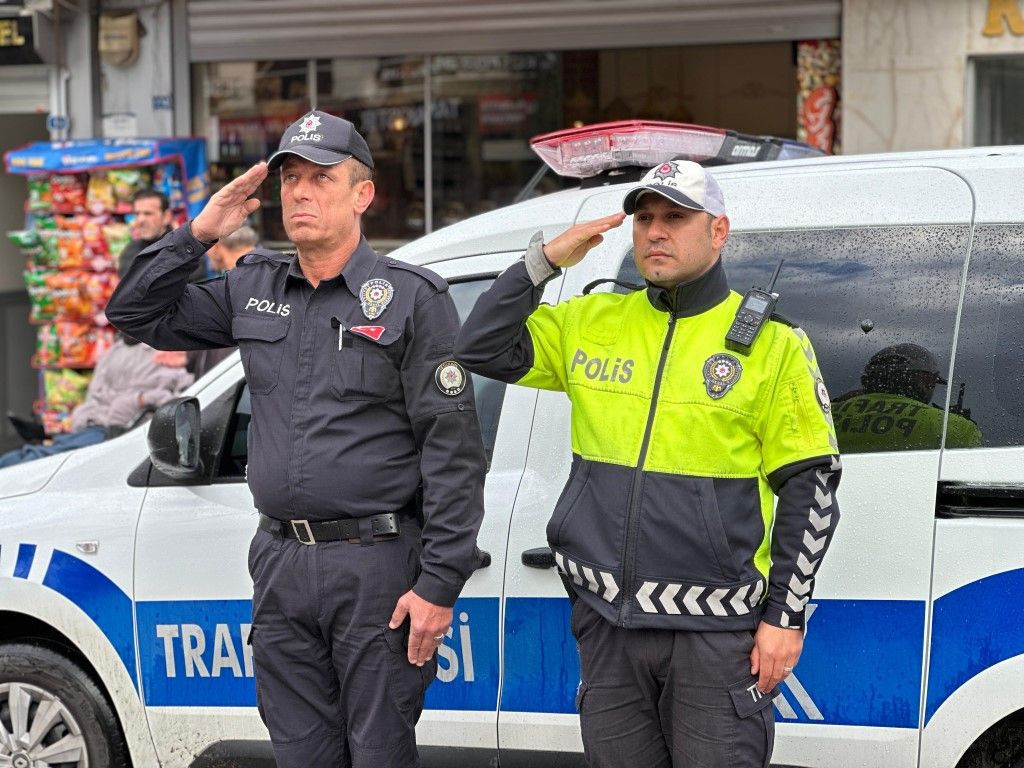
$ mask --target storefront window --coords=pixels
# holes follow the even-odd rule
[[[215,190],[276,150],[280,137],[288,125],[310,108],[308,67],[306,61],[257,61],[202,64],[194,80],[201,84],[199,92],[202,96],[193,106],[198,130],[207,136],[212,186]],[[262,191],[263,203],[253,222],[265,243],[272,244],[286,242],[279,206],[279,180],[271,174]]]
[[[1024,57],[1001,57],[997,58],[978,58],[973,61],[975,85],[975,115],[974,142],[975,146],[1016,144],[1024,142],[1024,86]]]
[[[390,57],[366,59],[336,59],[317,62],[317,107],[352,121],[367,141],[375,162],[376,198],[363,217],[364,234],[380,250],[388,250],[424,234],[426,222],[424,191],[424,90],[422,57]]]
[[[364,231],[374,247],[385,252],[428,232],[515,201],[521,195],[537,196],[576,183],[550,173],[534,180],[542,165],[529,146],[530,138],[543,133],[612,120],[645,119],[698,123],[790,138],[796,135],[797,76],[793,48],[789,42],[731,45],[421,56],[290,61],[231,62],[197,65],[193,110],[197,133],[209,136],[214,184],[224,182],[271,153],[289,123],[314,107],[351,119],[368,142],[376,164],[377,197],[364,217]],[[266,244],[285,245],[278,205],[278,180],[272,177],[264,189],[265,205],[256,223]]]
[[[435,229],[510,203],[542,164],[530,147],[529,138],[562,127],[562,84],[561,57],[558,53],[539,52],[480,55],[440,55],[431,58],[432,138],[433,221]]]

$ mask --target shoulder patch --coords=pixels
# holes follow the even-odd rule
[[[386,265],[392,268],[407,271],[415,274],[422,278],[431,284],[438,293],[442,293],[448,291],[448,284],[446,280],[438,275],[430,269],[388,257],[384,259]]]

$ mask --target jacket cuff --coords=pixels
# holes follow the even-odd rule
[[[428,602],[438,606],[448,608],[453,607],[462,590],[464,583],[460,581],[456,586],[424,571],[420,575],[412,589],[415,594]]]
[[[528,246],[524,259],[531,281],[535,287],[540,287],[557,275],[561,273],[561,269],[552,266],[543,252],[544,239],[542,231],[538,231],[532,237]]]
[[[806,605],[798,611],[794,611],[791,607],[777,604],[773,601],[768,601],[761,620],[775,627],[804,630],[806,621]]]

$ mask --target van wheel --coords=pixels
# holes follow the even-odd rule
[[[1018,716],[994,725],[976,741],[956,766],[958,768],[1024,768],[1024,722]]]
[[[48,648],[30,644],[0,644],[0,765],[16,768],[125,768],[129,765],[126,750],[117,719],[110,705],[98,687],[79,665]]]

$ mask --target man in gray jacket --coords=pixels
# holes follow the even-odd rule
[[[127,428],[140,412],[148,408],[156,408],[174,397],[192,383],[194,377],[181,365],[168,365],[160,362],[156,350],[131,338],[119,336],[115,343],[99,361],[88,387],[85,401],[73,411],[71,419],[72,431],[39,443],[30,443],[0,456],[0,468],[102,442]]]

